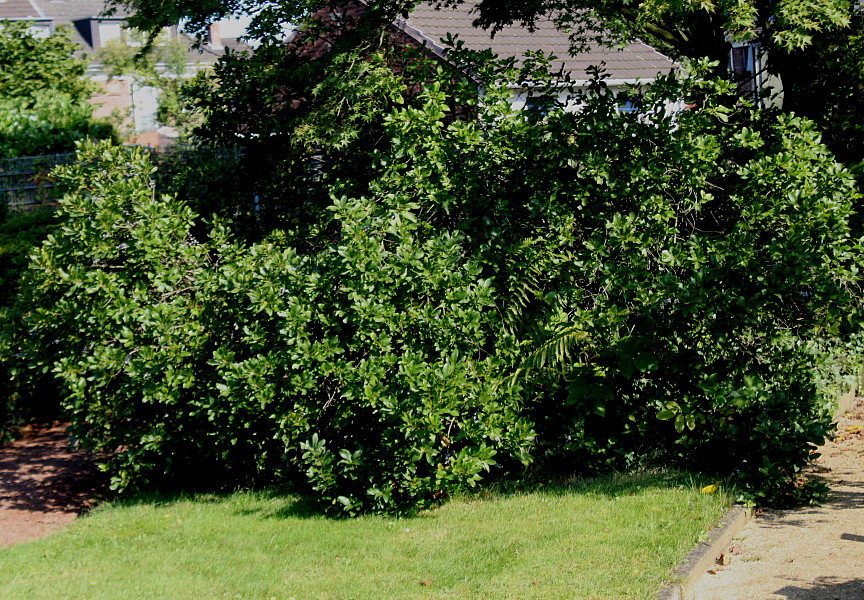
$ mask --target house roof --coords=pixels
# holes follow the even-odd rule
[[[110,16],[105,15],[108,10],[106,0],[0,0],[0,19],[44,21],[49,21],[54,25],[68,25],[72,32],[72,41],[89,53],[95,50],[90,20],[123,21],[130,13],[121,7],[116,8]],[[204,45],[199,49],[192,49],[193,39],[188,36],[180,35],[190,47],[188,58],[190,62],[215,62],[224,52],[224,48],[241,51],[249,46],[232,38],[221,39],[222,48],[214,48]]]
[[[87,20],[104,16],[107,9],[105,0],[6,0],[0,3],[0,19],[49,21],[55,25],[69,25],[72,31],[72,41],[88,51],[93,49],[93,43],[88,27],[83,24]],[[121,19],[128,14],[118,9],[111,19]]]
[[[0,7],[0,18],[7,19],[24,19],[28,18],[37,19],[42,19],[46,16],[36,2],[32,0],[6,0]]]
[[[546,55],[553,54],[558,58],[551,65],[556,70],[569,71],[576,80],[584,79],[585,68],[605,62],[606,71],[612,80],[629,82],[654,79],[659,72],[667,73],[676,67],[674,62],[644,43],[638,42],[630,44],[620,50],[597,45],[593,45],[588,52],[570,56],[570,42],[567,35],[556,28],[552,20],[538,20],[534,32],[519,26],[507,26],[493,36],[490,32],[473,26],[473,22],[476,17],[472,12],[476,3],[470,1],[453,8],[437,9],[427,3],[419,4],[406,19],[401,19],[395,24],[419,42],[437,54],[443,51],[441,40],[449,33],[464,41],[466,47],[473,50],[483,50],[489,48],[501,58],[524,58],[526,51],[542,50]]]
[[[107,9],[105,0],[27,0],[29,4],[33,5],[34,9],[47,17],[51,17],[58,22],[71,22],[78,19],[101,16]],[[121,17],[129,14],[118,7],[115,15]],[[21,0],[11,0],[12,3]]]

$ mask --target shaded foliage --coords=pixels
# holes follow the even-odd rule
[[[532,25],[539,18],[551,18],[570,35],[574,51],[584,51],[593,42],[612,45],[639,39],[681,62],[704,59],[715,61],[714,76],[729,77],[729,58],[733,43],[743,42],[753,44],[764,54],[764,68],[780,80],[782,89],[766,89],[786,112],[813,119],[825,135],[825,142],[843,163],[860,173],[862,156],[861,132],[864,122],[859,99],[864,85],[862,30],[864,10],[856,0],[820,0],[812,2],[793,0],[741,0],[625,3],[615,0],[482,0],[476,3],[476,25],[495,31],[508,24]],[[463,0],[441,0],[441,5],[474,4]]]
[[[49,209],[20,214],[4,214],[0,224],[0,307],[8,308],[12,307],[19,288],[19,281],[28,266],[30,252],[42,242],[58,225],[57,214]],[[5,377],[0,386],[0,444],[12,438],[20,425],[33,420],[50,420],[58,415],[58,397],[52,380],[33,377],[30,385],[12,385]]]

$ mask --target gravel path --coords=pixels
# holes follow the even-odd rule
[[[64,426],[56,426],[48,429],[25,431],[23,438],[8,446],[0,448],[0,547],[44,536],[69,522],[88,509],[105,490],[105,482],[93,465],[84,456],[69,449]]]
[[[701,578],[695,590],[695,600],[864,600],[864,406],[860,397],[852,411],[839,420],[837,438],[824,446],[813,475],[824,479],[832,489],[824,506],[792,510],[763,511],[748,524],[724,554],[725,565],[719,564]]]

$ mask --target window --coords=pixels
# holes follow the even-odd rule
[[[100,45],[103,46],[108,42],[112,40],[118,40],[122,38],[122,24],[119,22],[102,22],[100,21],[98,25],[99,37]]]
[[[738,84],[740,93],[750,96],[755,96],[757,89],[756,81],[757,69],[756,44],[746,44],[733,47],[730,53],[730,68]]]
[[[50,37],[51,31],[50,23],[46,22],[32,22],[28,28],[28,32],[35,38],[44,39]]]
[[[142,45],[144,38],[143,34],[135,30],[126,29],[123,22],[118,20],[99,20],[97,24],[98,34],[99,46],[103,47],[109,42],[116,40],[124,42],[126,45],[136,47]]]

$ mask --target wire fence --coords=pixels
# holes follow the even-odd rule
[[[75,152],[60,154],[26,157],[0,159],[0,207],[4,204],[9,207],[9,211],[27,211],[34,208],[52,204],[56,201],[55,182],[51,177],[50,172],[57,165],[72,163],[76,158]]]
[[[55,166],[69,164],[76,160],[76,153],[64,153],[60,154],[0,159],[0,207],[7,206],[10,212],[25,212],[36,208],[55,205],[60,195],[60,190],[56,189],[56,182],[50,174]],[[151,151],[153,162],[161,167],[157,182],[165,184],[162,179],[171,177],[185,165],[203,159],[225,163],[227,168],[234,164],[242,154],[242,150],[232,147],[217,147],[213,148],[179,145],[158,151]]]

